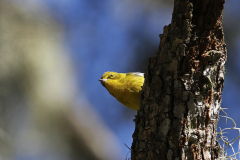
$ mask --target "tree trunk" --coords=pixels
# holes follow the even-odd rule
[[[133,139],[131,160],[153,160],[157,159],[162,160],[169,159],[217,159],[219,149],[219,145],[216,139],[216,133],[220,107],[224,79],[226,56],[226,47],[222,27],[222,12],[225,0],[175,0],[171,24],[164,27],[164,33],[160,35],[161,41],[158,51],[150,60],[145,75],[145,81],[141,97],[141,106],[135,119],[136,127],[133,135]]]

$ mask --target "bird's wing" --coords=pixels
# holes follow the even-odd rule
[[[138,72],[131,72],[127,74],[132,75],[142,77],[144,76],[144,73]]]

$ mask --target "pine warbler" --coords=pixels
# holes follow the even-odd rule
[[[108,90],[110,94],[116,98],[119,102],[128,107],[136,111],[139,109],[140,103],[140,92],[142,89],[142,88],[144,81],[144,75],[143,73],[135,72],[125,73],[109,72],[105,72],[99,80],[104,87]]]

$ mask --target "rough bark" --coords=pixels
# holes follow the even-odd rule
[[[160,38],[161,40],[158,51],[150,60],[145,75],[145,81],[141,97],[141,106],[135,119],[136,127],[133,135],[132,154],[131,160],[180,159],[216,159],[218,156],[219,145],[216,139],[216,132],[224,79],[226,56],[226,47],[222,27],[222,13],[225,0],[175,0],[171,24],[164,27],[164,31]]]

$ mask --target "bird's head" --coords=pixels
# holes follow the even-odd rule
[[[100,80],[99,78],[99,80],[104,87],[106,86],[104,85],[108,82],[107,81],[117,80],[121,78],[121,74],[116,72],[112,72],[108,71],[109,72],[105,72],[102,76]]]

